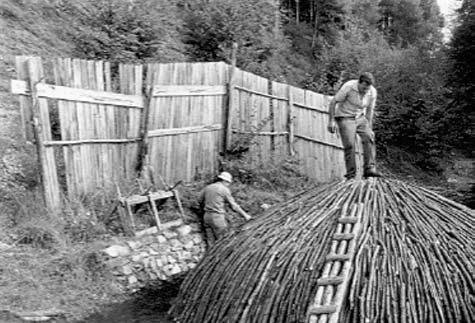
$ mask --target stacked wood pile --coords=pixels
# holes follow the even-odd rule
[[[175,303],[169,312],[180,322],[367,322],[475,322],[475,279],[473,272],[475,249],[473,230],[475,226],[475,212],[430,191],[398,181],[383,179],[366,181],[354,181],[334,183],[297,195],[282,205],[274,207],[217,243],[185,280]],[[316,318],[309,315],[318,300],[319,281],[325,274],[327,258],[331,256],[332,242],[343,217],[349,217],[358,212],[359,232],[355,239],[355,246],[348,273],[347,289],[337,313],[332,315],[322,314]],[[326,292],[328,305],[339,301]]]

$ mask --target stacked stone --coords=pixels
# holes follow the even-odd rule
[[[205,243],[198,225],[193,224],[191,225],[181,225],[151,234],[144,235],[139,237],[130,238],[113,245],[104,250],[107,257],[106,264],[117,279],[118,283],[125,291],[133,292],[156,280],[170,280],[175,276],[193,269],[203,256],[205,251]]]

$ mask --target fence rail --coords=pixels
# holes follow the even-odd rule
[[[72,59],[56,59],[53,63],[53,81],[44,77],[42,60],[38,57],[17,57],[18,80],[11,80],[11,92],[20,96],[20,104],[26,139],[37,143],[46,199],[49,207],[58,207],[60,203],[60,190],[58,168],[62,165],[68,194],[72,196],[91,193],[100,188],[111,188],[124,179],[136,179],[138,167],[149,166],[153,168],[158,180],[163,178],[166,182],[189,181],[195,177],[217,171],[217,156],[225,150],[241,145],[248,150],[248,158],[256,166],[294,156],[302,163],[301,171],[310,176],[325,181],[341,176],[344,171],[342,148],[338,136],[326,131],[329,97],[316,93],[266,79],[223,63],[184,63],[136,65],[119,64],[117,73],[113,73],[109,62]],[[58,120],[49,120],[56,110]]]

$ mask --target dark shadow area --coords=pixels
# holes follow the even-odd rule
[[[146,287],[134,294],[134,298],[124,302],[107,306],[103,311],[96,313],[77,323],[167,323],[172,322],[167,313],[172,301],[177,295],[183,278],[181,277],[169,282],[161,281],[155,284]]]

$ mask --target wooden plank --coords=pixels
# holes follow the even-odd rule
[[[337,254],[328,254],[325,259],[327,262],[336,261],[348,261],[352,259],[353,255],[351,254],[341,254],[343,255]]]
[[[338,223],[345,224],[354,224],[358,222],[358,218],[354,217],[342,217],[338,219]]]
[[[108,152],[108,143],[102,143],[97,149],[97,162],[99,167],[98,174],[101,187],[107,191],[113,188],[113,183],[109,175],[109,170],[112,166]],[[107,130],[106,109],[106,105],[96,105],[96,115],[94,119],[95,133],[95,138],[107,138]],[[104,65],[103,61],[94,61],[94,71],[95,89],[99,91],[105,91],[104,69]]]
[[[158,211],[156,206],[155,201],[152,197],[152,194],[149,194],[148,197],[149,202],[151,206],[154,217],[156,222],[156,227],[157,225],[158,230],[161,230],[161,223],[159,218]]]
[[[317,280],[317,286],[337,285],[338,285],[344,282],[345,278],[344,276],[334,276],[332,277],[327,277],[321,278]]]
[[[294,136],[295,132],[295,125],[294,118],[295,120],[294,110],[295,108],[291,90],[289,85],[288,87],[287,85],[288,106],[288,116],[287,120],[288,124],[288,131],[289,135],[288,138],[289,154],[292,156],[296,155],[295,154],[294,141],[295,140]]]
[[[148,163],[154,171],[155,180],[158,184],[160,176],[164,176],[166,161],[167,158],[165,148],[167,143],[168,137],[157,137],[155,138],[150,138]],[[156,129],[165,128],[166,121],[168,117],[170,106],[169,102],[171,98],[162,98],[152,98],[149,122],[149,129]],[[165,77],[167,77],[168,73],[164,64],[150,64],[149,67],[150,71],[149,72],[150,84],[164,84],[166,81]]]
[[[339,240],[337,241],[346,240],[351,240],[355,238],[355,234],[351,233],[345,234],[339,233],[335,233],[332,237],[333,240]]]
[[[80,145],[75,156],[76,163],[78,171],[77,186],[77,194],[80,195],[84,194],[87,190],[88,177],[86,169],[88,163],[86,159],[86,147],[81,145]],[[74,102],[75,108],[75,120],[77,123],[75,138],[81,140],[86,138],[85,135],[84,107],[83,102]],[[78,88],[82,88],[81,77],[81,66],[80,60],[76,59],[72,59],[72,82],[71,86]]]
[[[156,97],[167,96],[217,96],[226,94],[226,87],[223,85],[162,85],[158,85],[153,88],[152,96]]]
[[[125,138],[123,139],[91,139],[73,140],[51,141],[47,141],[43,142],[44,146],[68,146],[86,144],[120,144],[137,142],[141,140],[141,138]]]
[[[337,310],[337,306],[335,305],[330,305],[322,306],[324,305],[319,305],[317,306],[311,306],[308,311],[308,315],[313,315],[328,314],[335,313]]]
[[[32,99],[25,96],[19,96],[20,109],[20,113],[23,130],[23,135],[25,140],[29,142],[33,142],[34,140],[33,118],[32,105]],[[33,57],[29,56],[16,56],[15,60],[16,72],[17,76],[21,81],[25,88],[29,91],[28,78],[28,70],[26,66],[28,60]],[[11,92],[15,94],[13,83],[11,86]]]
[[[102,175],[103,167],[100,145],[91,145],[90,149],[91,153],[91,161],[94,169],[92,182],[96,189],[104,187],[103,179]],[[98,104],[94,104],[90,103],[89,106],[89,113],[88,117],[89,127],[89,138],[94,138],[92,139],[100,138],[99,135],[100,130],[99,109]],[[87,71],[86,69],[87,75],[88,85],[87,90],[98,90],[97,86],[96,75],[96,62],[91,60],[87,60],[86,63]]]
[[[85,157],[86,163],[82,165],[87,179],[85,182],[85,188],[84,193],[87,194],[96,190],[97,185],[96,181],[97,177],[97,168],[94,151],[96,147],[89,145],[84,145]],[[83,139],[87,139],[94,138],[94,128],[93,121],[94,105],[89,104],[89,102],[82,102],[82,116],[81,114],[83,125]],[[93,81],[90,77],[89,69],[90,61],[86,60],[80,60],[81,88],[86,89],[91,89]]]
[[[240,86],[236,85],[234,88],[241,91],[247,92],[251,94],[277,100],[288,101],[288,98],[282,96],[278,96],[266,93],[262,90],[260,91],[249,88],[250,87]]]
[[[152,99],[151,87],[147,86],[149,89],[146,94],[145,107],[143,112],[141,116],[139,134],[140,132],[140,142],[138,150],[137,163],[137,167],[136,169],[138,173],[139,177],[140,177],[142,173],[145,169],[147,165],[147,160],[149,140],[148,132],[150,113],[151,106],[153,97]]]
[[[286,136],[288,135],[288,131],[278,132],[262,131],[258,132],[246,131],[242,131],[234,130],[233,133],[244,134],[251,134],[255,136]]]
[[[87,103],[109,105],[113,105],[122,107],[137,108],[141,109],[144,105],[144,98],[140,95],[130,95],[111,92],[77,88],[48,84],[38,84],[38,96],[44,98],[82,102]],[[24,95],[30,95],[27,82],[20,80],[11,80],[11,90],[13,94]]]
[[[208,176],[215,171],[215,162],[217,158],[217,150],[216,150],[218,142],[215,142],[215,132],[203,132],[199,134],[204,143],[204,153],[202,156],[203,176]],[[217,96],[213,97],[207,96],[202,98],[202,111],[204,118],[204,123],[207,124],[214,122],[214,114],[218,113],[222,108],[222,100],[225,96]],[[203,75],[200,81],[204,84],[209,84],[213,85],[218,83],[218,82],[225,86],[225,80],[219,81],[219,71],[217,63],[203,63],[202,70]],[[223,129],[223,123],[219,123],[222,127],[217,131]]]
[[[307,104],[298,103],[294,103],[294,105],[296,108],[300,108],[315,111],[324,114],[329,114],[329,112],[323,109],[316,106],[311,105]]]
[[[297,138],[303,139],[309,141],[322,145],[329,146],[327,147],[332,147],[338,149],[343,150],[343,147],[328,143],[321,141],[317,139],[306,136],[299,134],[295,134],[294,137]]]
[[[32,103],[33,123],[35,131],[35,138],[38,151],[45,202],[48,209],[54,212],[59,211],[61,204],[60,189],[57,174],[56,164],[54,150],[52,147],[44,147],[43,142],[52,138],[48,104],[47,100],[43,98],[39,98],[36,93],[37,84],[44,81],[44,73],[41,58],[29,58],[26,63],[28,72]]]
[[[300,140],[294,140],[294,149],[296,158],[299,160],[299,164],[300,171],[310,177],[312,177],[312,173],[308,168],[306,155],[309,149],[310,143]],[[300,133],[304,131],[305,121],[308,116],[305,115],[306,111],[302,109],[294,109],[294,117],[293,121],[294,129],[294,137],[296,138],[295,134]],[[290,86],[289,89],[290,95],[294,104],[299,103],[305,103],[305,90]]]
[[[179,210],[181,218],[182,219],[184,219],[185,216],[183,206],[180,197],[179,193],[175,188],[172,192],[177,203]]]
[[[231,145],[232,137],[232,128],[234,115],[236,107],[235,104],[235,95],[236,97],[235,88],[235,73],[237,61],[237,49],[238,45],[235,41],[233,44],[231,64],[229,68],[229,72],[227,84],[227,97],[226,104],[227,102],[225,117],[225,124],[224,122],[226,128],[224,141],[224,152],[226,152],[230,149]]]
[[[285,159],[289,154],[289,149],[288,145],[289,135],[288,121],[289,113],[289,102],[278,100],[272,99],[272,107],[273,111],[272,116],[273,120],[273,131],[284,134],[282,137],[273,138],[272,147],[272,154],[274,162],[279,162]],[[272,82],[272,94],[278,96],[288,96],[288,92],[289,86],[286,84],[276,82]]]
[[[143,65],[128,65],[126,69],[126,91],[125,93],[131,95],[142,95],[143,79]],[[139,146],[137,142],[126,143],[126,173],[128,179],[134,179],[136,176],[136,165],[138,158],[138,148]],[[140,120],[143,110],[129,109],[128,111],[127,126],[127,138],[136,138],[140,136]]]
[[[82,187],[82,182],[80,154],[80,146],[74,146],[70,147],[66,146],[63,149],[66,176],[68,197],[71,199],[79,194],[79,188]],[[70,101],[58,100],[58,108],[62,140],[78,140],[78,132],[77,111],[75,103]],[[55,83],[62,85],[72,86],[73,82],[73,75],[72,60],[68,58],[63,59],[57,59],[55,66]]]

